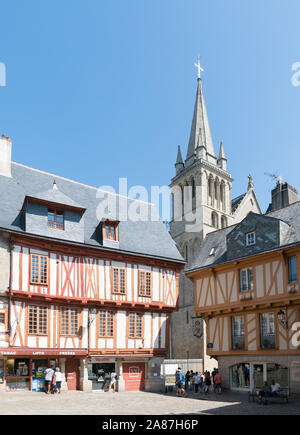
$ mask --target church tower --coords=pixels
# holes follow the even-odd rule
[[[243,219],[250,211],[261,212],[253,190],[253,182],[249,183],[247,192],[232,201],[231,192],[233,179],[227,169],[227,160],[222,141],[220,145],[217,158],[211,133],[203,91],[201,74],[200,57],[195,65],[198,69],[198,74],[196,98],[186,157],[183,163],[180,145],[178,149],[177,158],[175,165],[176,173],[170,184],[173,202],[173,214],[170,226],[170,233],[187,263],[189,267],[201,250],[201,243],[208,233],[231,225]],[[193,286],[191,281],[185,277],[183,272],[180,280],[179,301],[179,312],[172,314],[172,333],[170,347],[170,357],[184,359],[204,358],[206,353],[205,334],[202,323],[200,330],[195,332],[195,321],[199,325],[194,318]]]

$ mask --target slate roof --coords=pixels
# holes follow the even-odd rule
[[[26,196],[40,198],[41,195],[50,200],[51,194],[55,196],[57,201],[68,200],[70,204],[86,209],[83,216],[85,229],[84,244],[89,246],[102,247],[95,236],[97,227],[102,218],[97,211],[100,201],[97,195],[98,189],[75,182],[56,175],[51,174],[12,162],[12,178],[0,176],[0,228],[18,232],[25,232],[22,228],[22,207]],[[152,204],[128,198],[128,204],[141,208],[145,221],[122,221],[118,213],[120,196],[115,194],[117,201],[117,212],[114,218],[121,221],[119,225],[119,247],[118,251],[122,251],[184,262],[173,240]],[[151,214],[157,216],[156,222],[150,219]],[[53,189],[54,180],[57,185],[57,190]],[[113,193],[108,193],[109,197],[113,197]]]
[[[235,228],[239,225],[239,223],[229,227],[209,233],[203,241],[200,248],[200,254],[186,272],[201,269],[228,262],[227,255],[226,236]],[[293,244],[300,243],[300,201],[286,207],[267,214],[262,216],[275,218],[288,224],[290,228],[280,246],[281,248]],[[215,255],[209,255],[212,249],[217,247]],[[263,253],[268,251],[262,251]]]
[[[234,213],[244,198],[246,196],[247,192],[243,194],[233,199],[232,199],[231,203],[232,207],[232,213]]]

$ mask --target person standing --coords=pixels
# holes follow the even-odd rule
[[[198,372],[196,372],[194,376],[194,393],[198,394],[196,393],[198,393],[199,383]]]
[[[205,378],[204,382],[205,386],[204,391],[206,395],[207,393],[208,395],[209,391],[211,384],[211,378],[210,373],[208,370],[205,375]]]
[[[57,367],[55,371],[55,392],[61,393],[62,376],[62,374],[59,368]]]
[[[115,388],[116,384],[117,376],[115,372],[111,372],[110,377],[110,382],[108,390],[109,393],[112,390],[115,394]]]
[[[187,391],[189,384],[191,374],[189,370],[186,372],[185,379],[185,390]]]
[[[222,378],[218,370],[217,371],[214,377],[214,384],[215,392],[220,394],[221,392],[221,386]]]
[[[49,394],[51,392],[51,388],[54,374],[54,370],[50,367],[44,370],[45,377],[45,390],[46,394]]]

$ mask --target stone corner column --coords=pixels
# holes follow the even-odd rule
[[[116,387],[116,391],[121,392],[125,391],[125,382],[123,378],[123,360],[121,359],[117,359],[116,362],[116,368],[115,368],[118,379]]]
[[[60,358],[59,365],[60,365],[60,369],[62,374],[62,378],[61,391],[68,391],[67,383],[66,378],[66,368],[65,370],[66,362],[66,358]]]
[[[88,359],[81,359],[80,362],[80,390],[82,391],[91,392],[92,390],[92,381],[88,379]]]

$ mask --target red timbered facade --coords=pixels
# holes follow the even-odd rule
[[[48,364],[64,366],[66,387],[84,389],[97,388],[98,379],[94,379],[99,365],[103,371],[106,364],[119,373],[119,388],[133,388],[138,385],[140,389],[147,386],[147,373],[151,372],[150,361],[156,362],[166,356],[168,349],[170,313],[176,309],[178,294],[178,280],[182,265],[174,262],[133,255],[109,252],[64,243],[11,234],[11,281],[8,302],[4,312],[10,323],[10,333],[6,337],[5,345],[0,350],[0,357],[21,357],[28,362],[28,376],[7,375],[5,366],[3,372],[3,378],[9,386],[28,379],[28,388],[33,388],[34,381],[33,376],[29,374],[32,364],[38,365],[37,356],[48,359]],[[72,382],[68,380],[66,365],[70,359],[78,361],[78,370],[73,371]],[[129,367],[131,363],[141,369],[140,374]],[[130,381],[131,372],[137,377],[138,382]],[[123,378],[123,360],[126,373]],[[155,376],[159,376],[158,368]],[[79,378],[74,382],[74,376]],[[96,368],[93,372],[93,364]]]

